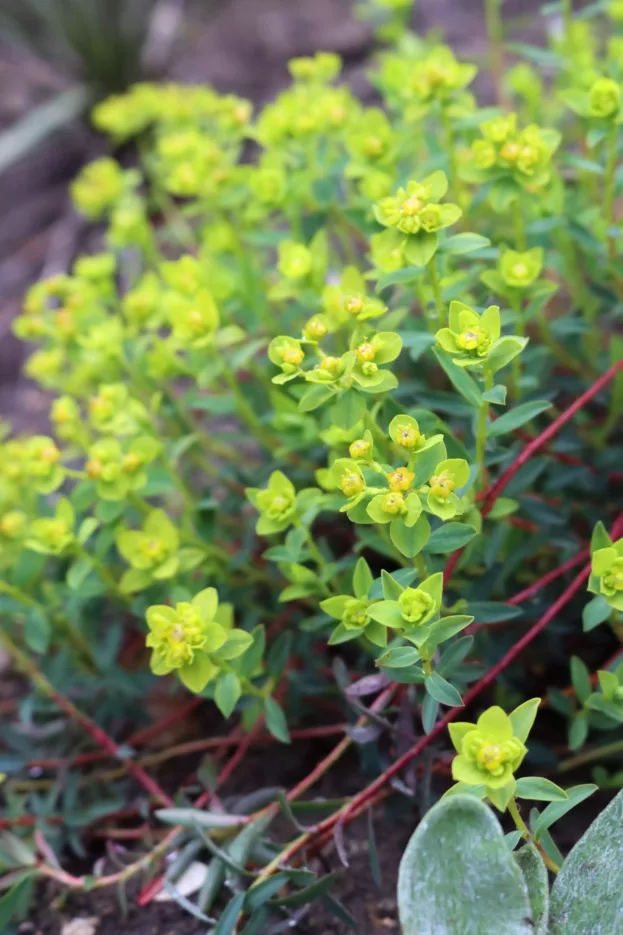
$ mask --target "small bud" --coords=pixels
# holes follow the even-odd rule
[[[342,476],[339,485],[345,496],[350,497],[354,496],[362,492],[365,488],[365,482],[361,474],[354,472],[346,473]]]
[[[371,450],[371,443],[366,439],[358,439],[351,443],[349,450],[349,455],[354,459],[368,458]]]
[[[374,361],[376,353],[374,346],[370,342],[361,343],[356,350],[357,361],[361,364]]]

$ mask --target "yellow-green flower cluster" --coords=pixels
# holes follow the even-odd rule
[[[535,191],[545,186],[551,178],[551,159],[560,144],[561,135],[557,130],[539,127],[535,123],[519,130],[515,113],[484,122],[481,126],[482,139],[475,141],[461,170],[462,177],[468,181],[480,183],[490,180],[498,180],[507,177],[520,186]]]
[[[493,373],[505,366],[522,351],[528,339],[515,336],[501,336],[500,312],[498,306],[489,306],[481,315],[460,301],[453,301],[450,305],[449,326],[441,329],[436,334],[437,340],[442,349],[452,355],[453,362],[462,367],[472,367],[481,366]]]
[[[200,693],[214,680],[223,669],[227,670],[229,662],[243,654],[250,645],[253,637],[245,631],[232,627],[232,605],[219,605],[217,591],[208,587],[193,597],[191,601],[178,603],[173,607],[165,605],[151,606],[147,611],[147,623],[150,630],[145,643],[152,649],[151,668],[155,675],[165,675],[175,671],[183,684],[195,693]]]

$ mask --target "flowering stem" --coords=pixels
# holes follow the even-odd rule
[[[516,799],[512,797],[508,805],[508,809],[511,816],[512,817],[517,829],[521,831],[523,836],[527,840],[529,840],[531,835],[529,830],[522,818],[517,805]]]
[[[431,331],[437,330],[443,326],[443,306],[436,262],[436,256],[433,256],[428,264],[429,275],[435,303],[435,320],[433,323],[429,318],[429,327]]]
[[[476,435],[476,461],[479,467],[479,484],[481,488],[485,488],[487,481],[487,477],[485,463],[487,419],[489,408],[489,403],[484,399],[480,407],[477,424]],[[490,390],[493,384],[493,374],[488,368],[484,368],[483,374],[485,391]]]
[[[500,0],[485,0],[485,18],[489,43],[490,63],[495,94],[498,105],[504,104],[503,83],[504,64],[503,53],[503,39],[502,22],[500,14]]]
[[[518,291],[513,290],[511,302],[516,316],[516,322],[515,331],[518,336],[524,337],[525,333],[525,326],[521,296]],[[519,402],[521,397],[521,388],[520,384],[521,380],[522,365],[521,354],[517,354],[512,360],[513,388],[515,401]]]
[[[450,190],[456,199],[460,202],[460,197],[457,167],[457,152],[454,137],[454,131],[452,119],[447,106],[442,105],[441,114],[443,127],[445,134],[446,149],[448,156],[448,174],[450,186]]]
[[[520,814],[516,799],[513,797],[510,801],[508,807],[509,812],[518,830],[522,832],[523,838],[527,841],[532,841],[538,850],[546,865],[552,872],[556,874],[560,871],[560,867],[548,856],[538,842],[534,841],[530,831]]]
[[[618,125],[616,125],[610,132],[608,139],[608,156],[605,174],[603,212],[607,228],[606,235],[608,250],[608,254],[611,258],[614,255],[616,246],[616,238],[608,233],[614,222],[615,192],[615,182],[617,163],[618,133]]]
[[[513,213],[515,230],[516,248],[517,252],[523,252],[527,249],[525,228],[521,203],[521,200],[518,196],[513,203]]]

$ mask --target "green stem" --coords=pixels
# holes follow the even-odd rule
[[[516,317],[516,321],[515,330],[517,335],[521,337],[525,336],[525,326],[521,295],[514,289],[511,301]],[[513,359],[512,363],[513,383],[513,394],[516,402],[520,402],[521,393],[522,354],[517,354]]]
[[[503,82],[504,66],[502,21],[500,11],[500,0],[485,0],[485,14],[486,26],[489,44],[490,64],[491,74],[497,102],[500,106],[504,104]]]
[[[448,174],[451,194],[460,202],[461,201],[459,189],[459,185],[457,165],[457,150],[454,137],[454,129],[448,107],[442,105],[442,109],[441,113],[448,159]]]
[[[249,403],[248,403],[243,394],[236,376],[228,365],[222,361],[222,374],[235,399],[239,416],[245,425],[261,444],[269,450],[274,450],[276,441],[262,424],[259,418]]]
[[[516,799],[512,797],[508,805],[508,810],[518,830],[522,832],[523,838],[527,841],[532,841],[539,851],[544,862],[551,871],[556,874],[560,871],[560,867],[549,857],[538,842],[533,841],[531,833],[520,814]]]
[[[54,615],[55,620],[62,625],[77,652],[88,662],[90,668],[96,670],[97,666],[90,645],[84,636],[64,614]],[[4,581],[0,581],[0,592],[5,594],[27,607],[33,608],[46,617],[48,616],[48,610],[44,605],[18,588]]]
[[[522,832],[523,837],[528,841],[531,837],[529,829],[523,820],[519,811],[516,800],[513,796],[508,805],[508,810],[518,830]]]
[[[436,262],[436,256],[433,256],[428,264],[428,268],[430,281],[435,303],[435,321],[433,322],[429,319],[428,323],[430,329],[433,333],[444,325],[443,316],[443,307],[438,272]]]
[[[476,462],[479,467],[479,488],[483,489],[487,483],[487,479],[485,463],[487,418],[489,409],[489,402],[483,401],[479,409],[476,432]],[[483,374],[485,391],[491,390],[493,383],[493,373],[486,367]]]
[[[615,181],[617,165],[618,133],[618,124],[611,131],[608,138],[608,158],[605,172],[603,213],[608,231],[613,226],[614,222],[615,194]],[[607,233],[606,234],[608,249],[608,254],[610,257],[614,256],[616,245],[616,238]]]
[[[415,566],[421,579],[424,580],[428,575],[428,568],[425,559],[422,553],[418,553],[415,557]]]
[[[131,602],[130,597],[122,593],[119,589],[118,583],[103,562],[90,553],[80,544],[76,542],[73,546],[73,550],[78,557],[86,560],[94,567],[112,594],[116,596],[121,601],[126,604]]]
[[[522,209],[521,198],[517,197],[513,203],[513,211],[516,245],[517,252],[522,252],[526,250],[527,244],[525,231],[525,227]]]

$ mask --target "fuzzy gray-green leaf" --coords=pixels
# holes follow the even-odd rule
[[[623,930],[623,792],[620,792],[610,804],[598,817],[568,855],[552,889],[550,911],[550,935],[612,935]]]
[[[549,912],[549,885],[546,867],[538,850],[531,842],[521,847],[514,855],[522,871],[527,886],[532,912],[532,916],[534,927],[534,935],[547,935]]]
[[[490,809],[473,796],[457,795],[443,800],[427,813],[408,844],[400,865],[398,888],[399,912],[403,935],[529,935],[534,935],[527,888],[518,864],[506,845],[501,827]]]

